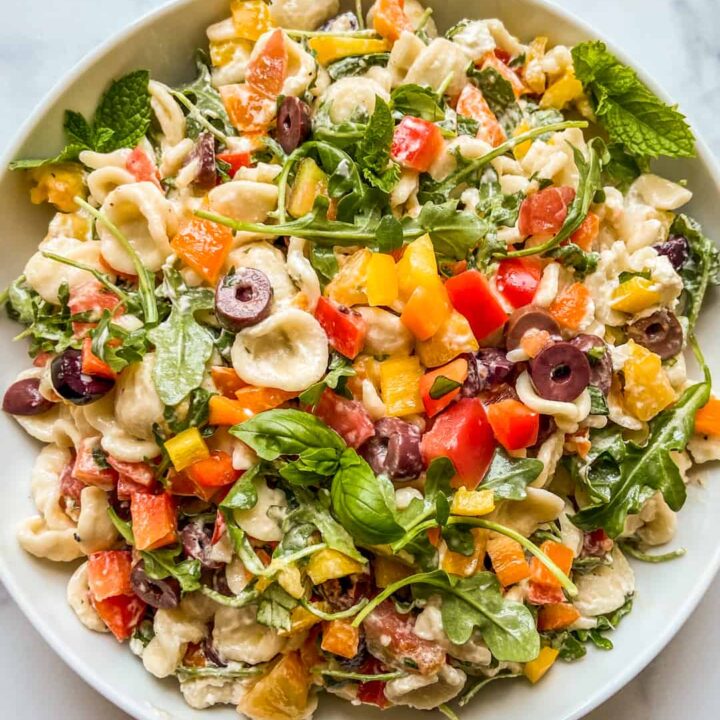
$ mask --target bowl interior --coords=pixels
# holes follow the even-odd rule
[[[704,488],[692,487],[680,520],[676,544],[689,549],[685,559],[661,566],[635,565],[638,588],[634,612],[612,636],[616,648],[612,653],[590,652],[582,662],[556,668],[537,688],[520,681],[489,686],[463,714],[493,720],[531,716],[538,720],[568,720],[582,716],[625,684],[661,650],[696,605],[720,564],[720,524],[714,520],[720,511],[720,485],[710,483]],[[133,716],[146,720],[198,718],[198,714],[184,704],[174,680],[159,682],[149,675],[126,648],[118,648],[113,638],[88,632],[77,620],[65,601],[65,587],[71,568],[34,559],[22,551],[15,540],[15,524],[35,511],[29,496],[29,475],[38,447],[5,414],[0,414],[0,451],[5,463],[4,523],[0,524],[0,575],[19,604],[53,648],[91,684]],[[227,15],[228,0],[180,0],[144,19],[97,52],[57,88],[29,122],[6,158],[54,153],[61,144],[62,115],[66,107],[90,113],[108,80],[134,68],[147,67],[155,78],[173,84],[193,77],[192,50],[205,44],[205,27]],[[463,17],[500,17],[512,32],[525,40],[539,34],[548,35],[553,43],[571,44],[591,38],[591,31],[566,13],[538,0],[430,0],[436,22],[444,29]],[[0,287],[17,277],[47,230],[48,211],[30,206],[23,175],[4,171],[0,175],[0,193],[4,199],[0,227],[6,258],[0,269]],[[696,195],[688,211],[708,228],[720,227],[720,193],[710,157],[703,150],[698,160],[669,162],[659,169],[673,179],[686,179]],[[0,372],[0,387],[7,387],[27,362],[24,345],[10,342],[18,328],[3,317],[0,332],[6,348]],[[697,331],[713,370],[720,369],[720,337],[712,331],[712,314],[720,308],[717,297],[710,298]],[[324,697],[317,716],[323,720],[379,715],[369,707],[355,708]],[[211,711],[216,719],[238,717],[232,707]],[[390,717],[411,719],[412,710],[395,710]]]

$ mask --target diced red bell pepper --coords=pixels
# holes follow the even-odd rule
[[[537,441],[539,431],[540,417],[538,413],[532,411],[525,405],[517,400],[507,399],[490,405],[486,409],[487,416],[496,439],[506,450],[511,451],[519,450],[534,445]]]
[[[138,550],[153,550],[174,543],[177,539],[177,518],[175,506],[171,495],[167,492],[160,495],[151,495],[143,493],[134,493],[131,498],[131,513],[135,545]]]
[[[104,310],[115,311],[114,315],[121,314],[120,300],[96,280],[92,280],[71,289],[68,301],[68,307],[72,315],[88,314],[88,322],[73,322],[73,331],[76,337],[80,337],[93,327],[100,318]]]
[[[555,604],[565,602],[565,596],[561,587],[555,587],[543,585],[531,581],[528,585],[528,600],[531,604],[538,605]]]
[[[448,408],[444,413],[438,416],[430,431],[425,433],[421,442],[421,451],[424,462],[428,465],[434,458],[447,457],[452,461],[457,473],[453,481],[453,487],[463,486],[473,491],[481,482],[490,464],[495,447],[495,439],[482,402],[479,398],[464,398]]]
[[[444,147],[444,140],[440,128],[431,122],[411,116],[406,116],[395,129],[392,147],[392,157],[406,167],[422,172],[426,172],[437,158]]]
[[[226,152],[217,154],[216,158],[226,163],[230,166],[228,173],[232,179],[240,169],[244,167],[250,167],[252,163],[251,159],[251,155],[249,152],[237,153]]]
[[[390,704],[384,693],[386,682],[382,681],[371,681],[360,684],[357,691],[357,700],[362,703],[374,705],[382,709],[387,708]]]
[[[109,491],[115,487],[117,480],[117,474],[114,469],[107,464],[106,455],[102,449],[99,438],[85,438],[79,445],[72,473],[76,479],[88,485],[93,485]]]
[[[452,305],[461,314],[467,319],[477,340],[481,341],[489,335],[503,327],[509,317],[493,293],[485,277],[478,270],[468,270],[447,280],[445,286]]]
[[[82,491],[87,485],[73,476],[73,472],[74,460],[65,465],[60,477],[60,493],[63,498],[70,499],[78,506],[80,505],[81,495]]]
[[[120,501],[129,501],[134,493],[138,493],[155,494],[156,487],[147,487],[133,481],[125,476],[121,475],[118,480],[116,491],[117,496]]]
[[[83,341],[81,361],[82,363],[82,372],[87,375],[112,379],[116,379],[116,374],[108,364],[94,354],[92,350],[92,337],[85,337]]]
[[[119,460],[108,454],[107,461],[110,466],[117,471],[120,476],[132,481],[147,488],[152,487],[155,483],[155,475],[153,469],[148,463],[142,462],[127,462]]]
[[[532,236],[550,236],[559,232],[565,222],[568,212],[568,208],[575,198],[575,189],[568,187],[548,187],[526,198],[522,203],[519,216],[518,227],[520,233],[523,237]]]
[[[93,600],[92,603],[99,616],[118,641],[122,642],[130,638],[144,617],[147,605],[135,595],[121,595],[116,597],[111,597],[104,600]]]
[[[531,304],[539,286],[542,275],[542,267],[537,261],[530,259],[507,259],[499,262],[495,283],[498,290],[516,309]]]
[[[321,296],[316,309],[315,316],[325,332],[332,347],[346,357],[353,359],[358,355],[364,346],[367,329],[367,324],[364,318],[358,313],[344,306],[336,304]]]
[[[138,146],[131,152],[126,161],[126,168],[135,178],[139,182],[151,182],[161,189],[158,169],[144,149]]]
[[[274,99],[281,94],[288,69],[288,50],[283,30],[276,28],[265,42],[261,52],[255,55],[248,65],[246,72],[246,82],[255,89]]]
[[[132,555],[130,551],[122,551],[110,550],[91,554],[88,559],[88,584],[90,593],[95,600],[104,600],[110,597],[133,594],[131,579]]]
[[[205,488],[212,488],[214,489],[232,484],[240,477],[241,473],[233,467],[232,458],[228,453],[221,451],[213,451],[209,458],[196,462],[186,469],[188,476],[198,485]]]
[[[496,58],[502,62],[507,65],[509,64],[512,58],[511,54],[507,51],[501,48],[496,47],[493,51]]]
[[[420,380],[420,393],[427,417],[433,417],[450,405],[460,392],[460,386],[437,398],[433,398],[431,393],[436,381],[441,377],[458,383],[462,385],[468,376],[468,361],[463,358],[459,358],[445,366],[426,373]]]
[[[313,413],[341,436],[351,448],[359,448],[366,440],[375,435],[374,424],[362,403],[342,397],[327,388],[323,393]]]
[[[456,110],[459,115],[473,119],[479,123],[477,137],[494,147],[503,143],[507,138],[505,133],[497,118],[490,108],[481,91],[474,85],[469,83],[465,86],[458,100]]]
[[[598,529],[584,534],[583,543],[583,554],[597,557],[601,557],[612,551],[614,543],[603,528]]]

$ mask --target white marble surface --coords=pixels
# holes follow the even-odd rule
[[[556,4],[571,10],[618,44],[668,90],[715,153],[720,155],[720,9],[717,0],[556,0]],[[0,0],[1,17],[0,30],[0,147],[14,135],[17,127],[60,77],[89,50],[141,14],[163,4],[163,0],[76,0],[23,2]],[[654,663],[618,695],[589,716],[589,720],[676,720],[680,717],[695,720],[713,720],[720,716],[720,628],[716,615],[720,604],[720,583],[718,579],[684,629]],[[22,720],[73,718],[77,720],[129,720],[90,688],[54,655],[0,586],[0,670],[0,717]]]

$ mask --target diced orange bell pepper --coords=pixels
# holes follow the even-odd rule
[[[553,603],[542,606],[538,614],[538,631],[543,632],[562,630],[570,626],[580,618],[581,614],[572,604],[566,603]]]
[[[335,620],[325,624],[322,638],[321,650],[349,659],[353,658],[358,654],[359,636],[359,628],[354,627],[350,622],[342,620]]]
[[[585,251],[591,250],[592,245],[599,233],[600,227],[600,220],[599,216],[590,211],[580,226],[571,237],[571,242],[577,245]]]
[[[240,379],[233,367],[215,366],[211,367],[211,376],[216,388],[225,397],[235,398],[235,393],[239,390],[247,386],[247,383]]]
[[[103,377],[112,379],[116,379],[116,374],[110,366],[92,352],[92,337],[87,337],[83,340],[82,353],[82,372],[90,376]]]
[[[173,251],[185,264],[200,275],[203,279],[212,284],[216,282],[233,243],[233,235],[230,229],[219,224],[197,218],[192,218],[183,224],[180,230],[173,238],[170,244]]]
[[[372,253],[367,248],[363,248],[352,255],[341,267],[339,271],[327,286],[325,290],[326,295],[339,304],[349,307],[360,304],[367,304],[368,300],[366,292],[367,275]]]
[[[495,534],[488,540],[487,551],[492,563],[493,568],[502,586],[507,587],[517,583],[529,577],[531,572],[530,566],[526,560],[523,548],[519,543],[503,535]]]
[[[697,412],[695,420],[695,432],[701,435],[720,436],[720,399],[712,396],[706,405]]]
[[[498,72],[501,76],[510,83],[516,98],[528,92],[528,90],[516,72],[507,65],[492,52],[488,52],[483,56],[481,66],[482,70],[491,68]]]
[[[462,385],[468,376],[468,361],[463,358],[459,358],[445,366],[427,373],[422,378],[420,382],[420,392],[426,414],[430,417],[435,416],[449,405],[460,394],[460,386],[434,398],[432,391],[436,381],[441,377]]]
[[[407,301],[417,287],[434,283],[438,277],[438,267],[433,244],[429,235],[424,235],[407,245],[401,258],[397,264],[397,274],[399,285],[400,298]]]
[[[416,343],[417,353],[423,365],[430,368],[446,364],[460,355],[466,353],[474,353],[478,351],[479,345],[466,318],[454,309],[449,318],[432,338],[427,341]]]
[[[574,557],[574,553],[572,549],[567,546],[560,543],[548,540],[543,543],[540,548],[559,568],[562,572],[568,575],[571,570]],[[547,568],[537,557],[533,557],[530,564],[532,582],[548,587],[561,587],[561,583]]]
[[[110,631],[119,642],[123,642],[131,637],[144,616],[148,605],[135,595],[120,595],[100,600],[92,600],[93,607]]]
[[[490,108],[481,91],[475,85],[468,83],[459,96],[456,110],[459,115],[473,119],[479,123],[477,137],[493,147],[497,147],[507,139],[506,135],[496,116]]]
[[[429,340],[442,326],[449,319],[452,310],[446,289],[439,277],[436,277],[434,281],[428,284],[417,287],[406,304],[401,315],[401,321],[415,336],[418,340],[423,341]]]
[[[366,287],[368,302],[370,306],[391,306],[398,298],[399,292],[398,279],[395,261],[392,256],[380,253],[373,253],[368,265]]]
[[[153,495],[134,493],[131,498],[131,514],[136,550],[153,550],[177,542],[177,516],[174,502],[170,494]]]
[[[270,34],[259,53],[254,53],[248,65],[246,72],[246,81],[248,85],[269,97],[275,99],[282,91],[288,71],[288,51],[283,30],[277,29]]]
[[[221,451],[213,451],[209,458],[197,462],[190,466],[186,471],[189,477],[198,485],[205,488],[214,488],[225,487],[233,483],[239,478],[241,473],[233,467],[232,458],[228,453]]]
[[[487,549],[488,535],[488,531],[480,528],[473,528],[471,532],[474,538],[474,551],[472,555],[468,556],[447,549],[442,553],[441,569],[450,574],[457,575],[463,577],[469,577],[475,574],[482,566]]]
[[[117,482],[117,473],[107,462],[106,456],[100,444],[100,437],[82,439],[77,449],[77,453],[72,472],[72,477],[86,484],[99,487],[107,491],[111,491]]]
[[[89,590],[94,600],[100,600],[121,595],[133,595],[133,590],[131,580],[132,556],[130,551],[111,550],[93,553],[89,556],[87,565]]]
[[[535,684],[545,675],[555,662],[559,654],[559,650],[549,647],[543,647],[536,659],[526,664],[524,668],[524,673],[531,683]]]
[[[561,327],[571,330],[579,330],[582,323],[586,317],[591,300],[590,291],[581,283],[574,283],[562,291],[550,305],[549,310],[551,314]]]
[[[315,53],[318,63],[324,66],[344,57],[357,56],[390,51],[390,47],[387,41],[383,39],[342,37],[329,34],[325,36],[318,36],[310,38],[308,42],[309,48]]]
[[[286,391],[274,388],[263,388],[252,386],[248,386],[241,389],[236,392],[236,398],[243,406],[250,417],[275,408],[297,397],[299,393]]]
[[[275,119],[277,108],[276,99],[271,98],[248,84],[231,84],[220,87],[220,95],[231,122],[236,129],[242,133],[251,134],[260,134],[265,133]]]
[[[212,396],[209,401],[209,424],[219,426],[231,426],[239,424],[249,419],[252,415],[247,410],[246,406],[236,399],[222,396]]]
[[[393,358],[380,363],[381,387],[381,395],[386,407],[387,416],[394,417],[408,415],[422,412],[423,408],[419,390],[419,383],[423,373],[418,358],[414,356],[410,357]]]
[[[274,26],[270,13],[270,6],[263,0],[232,0],[231,5],[232,18],[236,36],[241,39],[255,41]]]
[[[375,6],[375,13],[373,19],[373,27],[378,34],[392,42],[398,41],[403,31],[414,32],[414,28],[410,20],[404,11],[404,0],[378,0]]]
[[[490,404],[487,408],[487,416],[497,440],[507,450],[511,452],[532,446],[537,442],[540,422],[539,415],[518,400],[510,398],[496,403]]]

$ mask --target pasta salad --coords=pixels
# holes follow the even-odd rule
[[[174,89],[138,69],[112,82],[91,120],[72,110],[65,114],[66,147],[54,158],[13,162],[29,178],[31,202],[55,206],[47,235],[2,298],[10,317],[23,325],[32,362],[4,394],[3,409],[43,445],[30,478],[37,514],[21,523],[17,540],[33,556],[74,564],[66,599],[85,627],[126,641],[151,675],[175,678],[193,709],[228,704],[253,720],[310,719],[323,689],[356,705],[438,710],[452,719],[494,679],[519,677],[536,684],[557,661],[579,660],[590,646],[612,649],[609,633],[632,608],[636,582],[628,556],[647,563],[674,560],[684,551],[652,552],[672,541],[693,465],[720,459],[720,404],[693,331],[707,290],[720,276],[719,252],[693,219],[682,213],[692,190],[651,172],[652,159],[693,156],[695,141],[682,115],[657,97],[599,41],[564,47],[545,37],[518,39],[497,19],[470,19],[441,30],[418,0],[377,0],[368,11],[342,12],[338,0],[231,0],[228,17],[206,29],[210,47],[197,52],[197,78]],[[694,379],[685,362],[691,349],[700,367]]]

